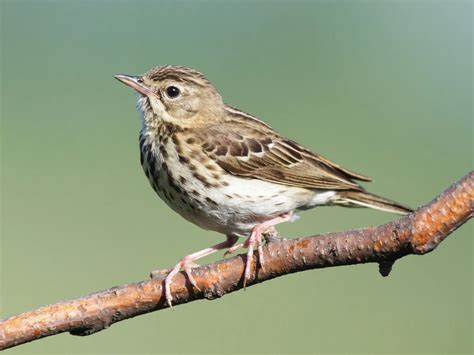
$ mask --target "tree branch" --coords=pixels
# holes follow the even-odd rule
[[[252,263],[252,278],[247,284],[249,286],[284,275],[305,270],[335,266],[374,262],[379,264],[379,271],[383,276],[387,276],[396,260],[410,254],[425,254],[435,249],[447,236],[472,217],[474,196],[474,172],[470,172],[430,203],[411,214],[394,221],[375,227],[369,227],[361,229],[295,239],[280,239],[269,242],[264,246],[265,272],[259,268],[256,273],[256,256]],[[84,336],[100,331],[119,321],[146,313],[167,308],[162,286],[163,278],[157,278],[116,287],[73,300],[47,306],[2,320],[0,324],[0,350],[63,332]],[[240,255],[194,269],[193,274],[201,291],[193,289],[183,273],[178,274],[173,281],[172,290],[175,305],[181,304],[204,298],[211,299],[242,289],[245,263],[245,255]]]

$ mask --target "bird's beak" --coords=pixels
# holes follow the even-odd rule
[[[119,74],[120,75],[115,75],[114,78],[126,85],[130,87],[140,93],[146,96],[154,94],[148,87],[144,85],[142,76],[134,76]]]

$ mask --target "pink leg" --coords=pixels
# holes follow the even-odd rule
[[[225,253],[225,255],[229,254],[233,252],[242,247],[248,248],[247,253],[247,257],[244,276],[244,288],[248,280],[250,279],[251,263],[253,256],[255,245],[257,246],[258,255],[258,259],[259,263],[264,271],[264,259],[262,243],[262,232],[264,232],[268,229],[276,225],[290,220],[293,216],[293,212],[289,212],[255,226],[252,230],[250,237],[243,243],[232,247],[228,249]]]
[[[171,308],[172,306],[171,284],[175,275],[182,269],[183,269],[188,278],[191,283],[196,289],[200,290],[194,278],[191,273],[192,268],[197,266],[194,261],[214,253],[220,250],[231,247],[235,244],[239,237],[233,236],[227,236],[227,240],[223,242],[202,250],[189,255],[183,257],[174,267],[168,274],[165,280],[164,286],[166,298],[168,304]]]

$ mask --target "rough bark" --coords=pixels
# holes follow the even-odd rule
[[[382,276],[387,276],[396,260],[410,254],[425,254],[435,249],[447,236],[473,216],[474,185],[474,172],[470,172],[430,203],[414,212],[397,220],[379,226],[328,234],[295,239],[274,239],[264,246],[265,270],[256,267],[256,256],[252,263],[252,278],[246,285],[249,286],[284,275],[305,270],[335,266],[374,262],[379,264],[379,270]],[[43,307],[27,312],[0,321],[0,350],[12,347],[34,340],[64,332],[84,336],[100,331],[119,321],[142,314],[168,308],[162,290],[163,278],[155,278],[139,282],[115,287],[80,298]],[[201,291],[193,288],[182,273],[177,275],[172,285],[172,292],[175,306],[203,298],[212,299],[243,289],[242,277],[245,265],[245,255],[239,255],[194,269],[193,274]]]

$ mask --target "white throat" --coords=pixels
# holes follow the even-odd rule
[[[169,122],[173,121],[171,117],[166,110],[165,107],[159,99],[153,96],[146,97],[146,96],[137,93],[137,108],[139,112],[141,120],[142,129],[155,128],[157,127],[160,121]]]

